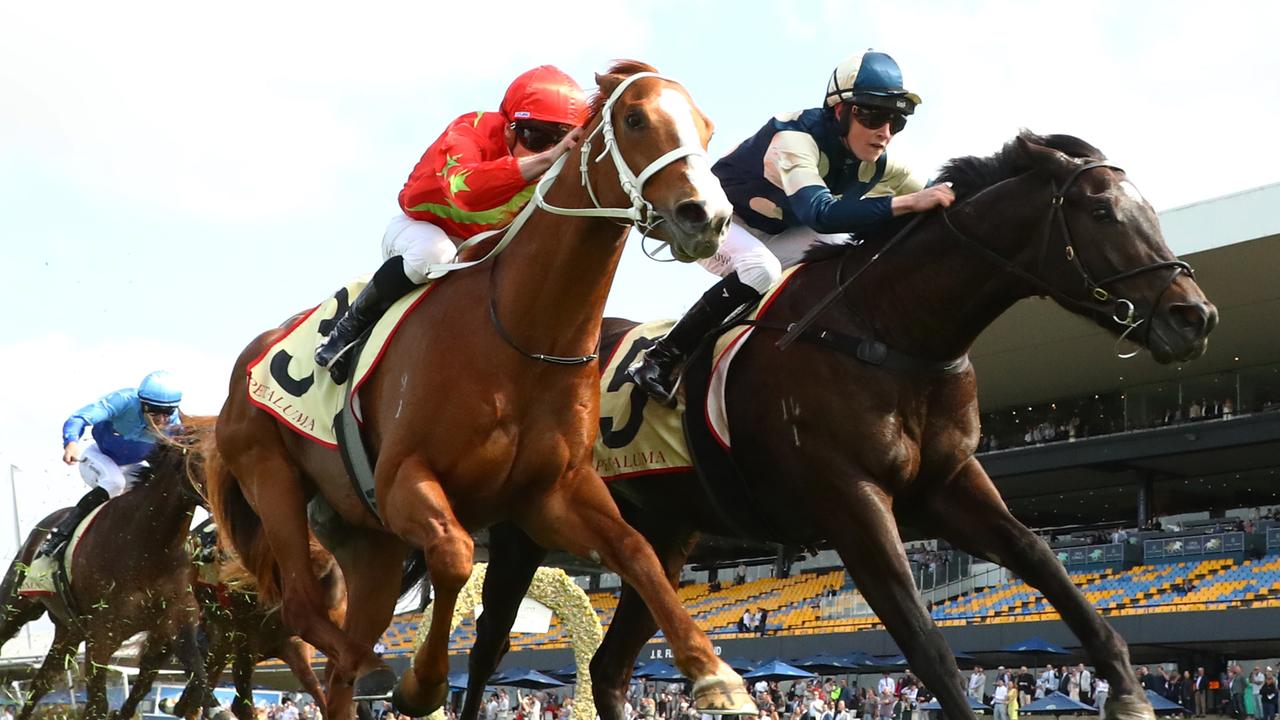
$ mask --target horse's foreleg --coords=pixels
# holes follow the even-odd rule
[[[205,658],[201,656],[197,634],[197,625],[193,622],[188,622],[179,627],[174,640],[175,654],[181,666],[188,675],[188,682],[181,696],[173,709],[173,714],[177,716],[192,719],[198,716],[204,705],[204,699],[208,696],[210,684],[206,674],[206,666]],[[132,716],[124,714],[125,719]]]
[[[416,458],[408,458],[398,466],[385,502],[379,498],[388,526],[402,538],[422,547],[434,593],[433,607],[426,640],[415,654],[412,667],[402,675],[393,695],[393,705],[413,717],[428,715],[442,706],[448,695],[448,647],[452,618],[458,594],[471,576],[473,561],[473,540],[457,519],[437,479]],[[394,592],[397,584],[386,582],[386,578],[399,576],[398,566],[382,578],[383,584]],[[353,600],[348,607],[348,615],[358,612]],[[404,555],[396,555],[397,563]]]
[[[524,510],[519,519],[521,526],[543,546],[562,548],[578,556],[599,562],[616,573],[640,594],[671,646],[677,666],[693,683],[695,705],[700,711],[723,714],[759,714],[740,676],[716,656],[708,638],[680,604],[652,548],[639,533],[624,522],[618,509],[600,477],[588,466],[581,466],[559,480],[554,491],[541,502]]]
[[[547,553],[514,524],[502,523],[489,528],[489,565],[483,586],[483,611],[476,623],[476,638],[469,656],[468,688],[460,720],[476,720],[484,703],[484,690],[488,680],[510,647],[509,635],[520,605],[539,566]]]
[[[1102,618],[1071,580],[1065,568],[1046,543],[1011,515],[991,480],[977,461],[971,459],[957,474],[929,498],[927,509],[928,520],[940,536],[956,547],[1004,566],[1041,592],[1060,614],[1063,621],[1079,639],[1101,676],[1109,680],[1111,691],[1105,710],[1107,718],[1123,720],[1151,719],[1155,716],[1131,667],[1126,643]]]
[[[138,706],[150,691],[153,683],[164,663],[169,659],[173,645],[170,627],[166,627],[154,629],[148,633],[139,660],[139,672],[131,684],[130,693],[119,710],[110,714],[112,718],[119,718],[126,720],[132,718]],[[89,698],[90,707],[95,701],[91,690]],[[197,656],[195,665],[202,669],[202,664]],[[110,660],[110,653],[106,653],[106,659]],[[105,713],[105,694],[103,698]]]
[[[347,593],[347,609],[343,630],[347,638],[360,648],[371,649],[388,626],[393,613],[399,590],[399,580],[406,549],[398,538],[380,531],[352,529],[341,541],[330,548],[342,571]],[[335,718],[348,719],[354,711],[353,696],[382,695],[391,690],[396,680],[394,673],[379,660],[375,668],[353,662],[359,658],[351,657],[331,661],[333,667],[328,690],[327,705]]]
[[[974,714],[967,701],[964,685],[951,650],[920,600],[901,541],[890,498],[869,477],[852,477],[833,485],[832,494],[821,494],[822,512],[815,512],[814,517],[821,525],[821,533],[833,543],[860,591],[908,660],[911,668],[937,698],[948,718],[973,720]]]
[[[107,683],[110,659],[119,644],[113,641],[95,642],[92,638],[86,643],[85,664],[85,676],[87,700],[82,720],[104,720],[108,715]],[[148,662],[145,654],[139,665]],[[138,681],[141,682],[142,672],[140,672]],[[148,637],[147,645],[151,646],[151,641]],[[156,663],[157,670],[160,663]]]
[[[326,698],[318,678],[313,670],[310,659],[311,649],[305,642],[295,635],[284,640],[281,646],[279,656],[288,666],[304,691],[311,695],[317,707],[318,714],[322,717],[328,717]]]
[[[52,644],[42,664],[30,684],[18,720],[29,720],[36,708],[38,702],[55,685],[54,680],[67,670],[74,658],[78,646],[82,638],[60,626],[56,626]]]
[[[624,586],[612,621],[591,663],[592,695],[601,720],[628,720],[625,715],[626,694],[637,657],[645,644],[657,631],[657,624],[641,596],[631,586]],[[681,570],[693,547],[694,537],[688,532],[673,528],[659,530],[644,526],[644,533],[653,545],[666,571],[668,580],[676,588]]]
[[[232,703],[232,713],[241,720],[251,720],[254,716],[254,704],[252,680],[256,658],[249,648],[252,643],[246,642],[238,647],[232,659],[232,678],[236,693]]]

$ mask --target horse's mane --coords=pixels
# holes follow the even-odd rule
[[[1099,161],[1106,159],[1104,154],[1094,146],[1074,136],[1062,134],[1038,135],[1024,129],[1018,136],[1005,144],[1003,148],[992,155],[984,157],[966,156],[952,159],[944,164],[938,176],[938,182],[951,182],[958,199],[962,199],[995,184],[1030,171],[1032,167],[1031,160],[1018,141],[1020,139],[1031,144],[1057,150],[1071,157]]]
[[[1018,136],[1008,142],[997,152],[989,156],[965,156],[952,159],[943,164],[936,182],[951,182],[958,201],[1000,182],[1023,174],[1033,169],[1032,160],[1019,142],[1019,138],[1030,144],[1054,149],[1073,158],[1093,160],[1105,160],[1105,156],[1099,149],[1074,136],[1062,134],[1038,135],[1023,129]],[[813,245],[803,256],[803,262],[815,262],[838,257],[856,245],[852,243],[827,243]],[[899,231],[912,219],[913,215],[903,215],[868,232],[858,234],[860,238],[873,242],[887,240]]]
[[[640,61],[627,59],[618,59],[604,74],[597,74],[596,79],[598,88],[590,97],[588,106],[589,114],[587,124],[598,116],[614,87],[627,77],[642,72],[657,72],[656,68],[646,63]]]

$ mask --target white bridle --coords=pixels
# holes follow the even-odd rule
[[[635,225],[646,235],[665,220],[642,195],[643,187],[652,176],[672,163],[690,156],[708,157],[701,145],[682,145],[665,153],[651,162],[637,175],[632,172],[619,148],[612,120],[612,107],[631,84],[641,79],[652,78],[675,82],[670,78],[651,72],[640,72],[625,78],[612,92],[601,110],[601,121],[593,131],[585,137],[579,148],[581,182],[588,192],[594,208],[568,208],[552,205],[545,198],[545,192],[558,177],[570,155],[565,153],[535,185],[532,199],[508,226],[476,235],[459,245],[458,253],[496,234],[505,233],[498,243],[485,256],[473,261],[453,262],[430,265],[427,269],[427,277],[433,280],[449,272],[482,263],[502,251],[536,209],[563,216],[611,218]],[[607,155],[611,156],[617,172],[619,185],[630,199],[631,207],[619,208],[601,207],[590,181],[589,170],[591,161],[592,139],[598,134],[603,138],[604,148],[594,160],[597,164]]]

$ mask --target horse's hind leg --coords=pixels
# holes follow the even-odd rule
[[[901,541],[889,496],[869,478],[855,476],[829,485],[831,492],[821,497],[823,511],[813,513],[822,534],[833,543],[860,591],[908,660],[911,668],[937,698],[947,718],[973,720],[974,714],[967,701],[964,685],[951,650],[920,600]]]
[[[54,686],[54,678],[65,671],[73,659],[82,638],[60,626],[56,626],[52,644],[41,666],[30,683],[24,704],[18,716],[18,720],[29,720],[36,708],[38,702]]]
[[[417,545],[423,549],[434,593],[433,607],[426,640],[416,653],[411,668],[402,675],[393,695],[393,705],[413,717],[428,715],[442,706],[448,694],[448,646],[452,618],[458,594],[471,575],[473,560],[473,540],[457,519],[439,483],[417,458],[409,457],[395,469],[394,483],[378,485],[390,488],[386,498],[379,498],[379,506],[385,508],[386,524],[402,538]],[[387,578],[399,576],[399,566],[380,579],[383,585],[392,589],[392,605],[397,584],[386,582]],[[353,597],[348,606],[348,616],[359,611]],[[398,563],[404,558],[402,554],[395,557]]]
[[[343,629],[346,637],[359,647],[371,649],[388,626],[393,613],[399,590],[399,578],[407,550],[399,539],[384,532],[351,528],[348,534],[330,548],[341,569],[347,592],[347,609]],[[359,667],[345,658],[344,661],[331,660],[334,667],[330,679],[327,706],[336,717],[349,718],[354,710],[353,695],[382,695],[392,688],[395,678],[394,673],[384,666],[355,682]]]
[[[251,507],[257,515],[280,574],[282,599],[281,616],[287,628],[323,651],[336,668],[354,668],[356,676],[385,666],[372,652],[372,642],[365,648],[354,642],[330,619],[326,593],[313,569],[309,526],[306,511],[307,499],[296,467],[289,461],[273,421],[262,417],[248,422],[233,415],[235,429],[223,431],[224,423],[219,423],[219,448]],[[341,707],[336,707],[340,720],[345,717]]]
[[[591,661],[592,695],[601,720],[628,720],[625,715],[626,695],[637,657],[645,644],[653,637],[658,627],[643,599],[630,585],[623,587],[620,600],[611,623],[601,645]],[[681,570],[693,546],[693,535],[675,528],[659,531],[645,528],[644,533],[653,545],[673,587],[677,584]]]
[[[695,704],[700,711],[724,714],[759,714],[740,677],[717,657],[707,637],[680,604],[652,548],[639,533],[624,522],[616,505],[599,476],[590,467],[582,466],[563,478],[545,500],[524,510],[518,523],[544,547],[560,547],[578,556],[599,562],[618,574],[641,595],[671,646],[677,665],[694,684],[693,691]]]
[[[311,695],[317,706],[317,711],[321,717],[328,717],[326,699],[318,678],[313,670],[310,659],[311,649],[305,642],[295,635],[284,640],[281,646],[279,656],[290,669],[304,691]]]
[[[960,549],[1004,566],[1041,592],[1060,614],[1063,621],[1078,638],[1097,668],[1097,674],[1109,681],[1111,692],[1105,710],[1107,718],[1125,720],[1154,718],[1154,714],[1131,667],[1126,643],[1102,618],[1071,580],[1064,567],[1046,543],[1011,515],[990,479],[977,461],[972,459],[952,479],[940,486],[928,500],[925,518],[941,537]]]
[[[489,529],[489,563],[482,589],[484,611],[476,622],[476,638],[469,656],[467,693],[459,720],[476,720],[484,703],[484,690],[488,680],[510,647],[509,635],[522,600],[547,553],[513,523],[499,523]]]

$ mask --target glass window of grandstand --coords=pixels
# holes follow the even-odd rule
[[[979,453],[1074,440],[1120,432],[1162,427],[1196,421],[1228,419],[1244,414],[1280,409],[1280,363],[1196,376],[1109,391],[1085,396],[1025,405],[983,413]]]

